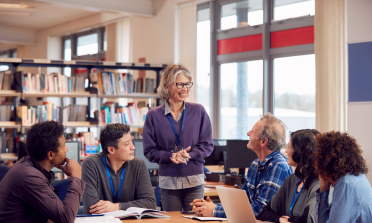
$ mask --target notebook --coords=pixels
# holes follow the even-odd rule
[[[229,223],[256,223],[256,219],[247,196],[246,192],[243,190],[218,186],[216,186],[216,189],[221,202],[224,208]]]

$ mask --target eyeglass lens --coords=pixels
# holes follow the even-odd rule
[[[178,83],[176,83],[177,88],[182,89],[185,85],[186,87],[187,88],[191,88],[193,86],[193,82],[182,83],[180,82]]]

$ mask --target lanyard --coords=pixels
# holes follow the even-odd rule
[[[175,135],[178,139],[178,140],[176,144],[177,147],[179,145],[181,141],[181,137],[180,136],[182,131],[184,127],[184,123],[187,111],[187,107],[185,103],[185,110],[183,116],[182,127],[179,135],[178,135],[174,124],[172,119],[173,119],[172,115],[169,113],[167,114],[169,115],[167,115],[171,125],[174,133]]]
[[[295,196],[297,189],[297,185],[296,187],[292,200],[290,208],[290,212],[293,217],[293,207],[301,193],[304,186],[305,185],[303,185],[300,191],[297,195],[295,198]],[[299,180],[298,181],[299,183]]]
[[[118,199],[119,196],[122,188],[124,177],[125,172],[125,168],[123,168],[121,176],[121,180],[120,185],[118,192],[118,193],[119,194],[115,195],[113,184],[110,173],[108,167],[105,157],[106,156],[103,156],[103,160],[106,170],[107,175],[109,180],[110,185],[114,199],[114,203],[117,203]]]

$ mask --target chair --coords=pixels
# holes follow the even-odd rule
[[[55,192],[61,201],[63,201],[67,193],[69,183],[69,179],[64,179],[66,180],[62,180],[57,183],[53,186],[55,190]]]
[[[0,183],[1,181],[6,174],[10,169],[8,166],[4,165],[0,165]]]
[[[69,183],[69,179],[64,179],[66,180],[62,180],[54,185],[55,192],[60,199],[62,201],[63,201],[67,193]],[[83,214],[83,204],[81,200],[79,210],[77,214]]]

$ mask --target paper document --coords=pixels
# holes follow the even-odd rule
[[[182,217],[193,219],[199,220],[202,221],[225,221],[229,220],[227,218],[211,217],[201,217],[194,215],[183,215]]]
[[[75,223],[121,223],[121,221],[117,218],[115,218],[111,216],[97,216],[93,217],[85,217],[77,218],[75,219]]]

